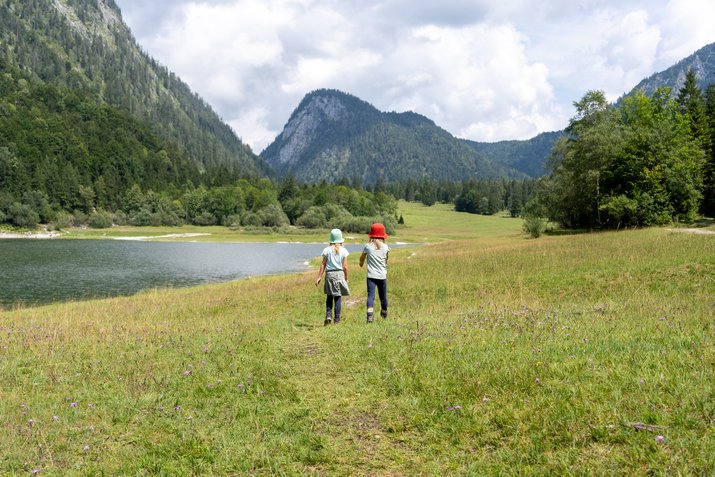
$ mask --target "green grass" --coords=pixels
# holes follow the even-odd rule
[[[453,212],[453,205],[441,204],[429,207],[416,203],[400,201],[398,214],[402,214],[407,225],[398,227],[397,232],[390,237],[390,241],[421,243],[488,236],[495,237],[515,237],[521,235],[521,220],[502,215],[487,217]],[[63,238],[84,239],[106,239],[144,237],[150,240],[173,241],[253,242],[326,242],[329,230],[314,230],[291,227],[284,227],[277,231],[265,228],[258,228],[254,230],[238,229],[234,230],[221,226],[204,226],[184,225],[175,227],[147,227],[123,226],[101,229],[73,228],[65,232]],[[346,234],[347,243],[361,243],[365,241],[365,235],[353,234]],[[190,238],[181,235],[191,234]]]
[[[402,211],[408,226],[397,235],[407,241],[444,242],[392,251],[389,274],[390,319],[364,324],[364,272],[351,260],[352,297],[346,299],[343,325],[322,327],[323,295],[313,284],[314,273],[258,278],[181,290],[155,290],[128,297],[0,312],[0,474],[91,475],[713,475],[715,471],[715,243],[714,237],[657,229],[525,239],[519,232],[520,222],[505,218],[486,218],[412,205]]]

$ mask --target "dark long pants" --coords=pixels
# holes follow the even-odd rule
[[[342,297],[338,296],[326,295],[326,320],[332,319],[332,313],[334,308],[335,323],[340,320],[341,311],[341,307]]]
[[[387,279],[379,279],[367,278],[367,306],[368,310],[374,309],[375,291],[377,289],[381,305],[381,310],[386,312],[388,307],[387,290]]]

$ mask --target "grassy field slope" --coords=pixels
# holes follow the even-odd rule
[[[351,289],[342,324],[322,327],[324,296],[313,284],[315,273],[255,278],[230,283],[178,290],[157,290],[129,297],[0,312],[0,474],[58,475],[302,475],[713,475],[715,466],[715,237],[657,229],[524,239],[517,220],[473,216],[411,205],[402,211],[409,226],[399,236],[438,244],[393,250],[389,270],[390,319],[364,323],[364,273],[351,256]]]

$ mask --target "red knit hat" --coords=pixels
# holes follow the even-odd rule
[[[372,224],[369,234],[369,237],[372,238],[386,239],[388,236],[386,232],[385,233],[385,228],[383,224],[379,223]]]

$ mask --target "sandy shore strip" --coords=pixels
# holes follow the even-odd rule
[[[715,231],[711,230],[694,228],[672,228],[667,230],[674,232],[686,233],[697,234],[710,235],[715,234]]]
[[[20,238],[25,239],[25,238],[32,239],[50,239],[59,237],[64,234],[60,232],[26,232],[20,233],[0,231],[0,239],[16,239]]]
[[[155,239],[172,238],[181,238],[190,237],[205,236],[212,235],[209,233],[183,233],[179,234],[171,234],[152,236],[146,236],[124,237],[114,237],[113,240],[136,241],[143,241]]]

